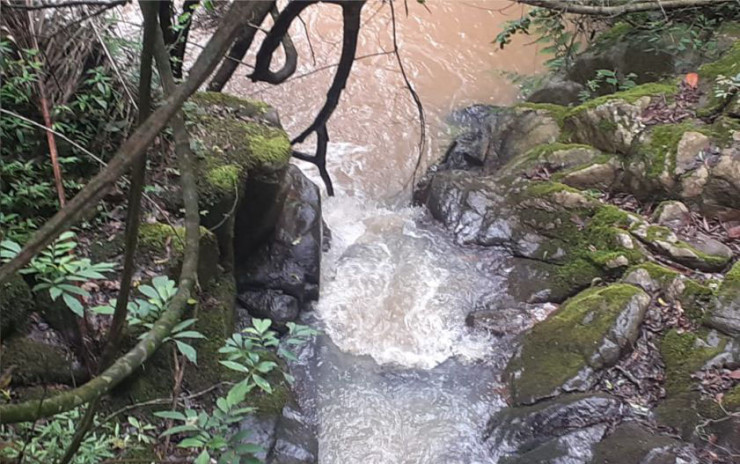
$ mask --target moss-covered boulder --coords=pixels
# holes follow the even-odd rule
[[[647,262],[630,268],[625,273],[622,279],[624,283],[632,284],[641,288],[651,295],[658,295],[670,302],[679,302],[685,314],[693,321],[700,323],[706,319],[707,313],[714,301],[714,290],[705,284],[685,276],[674,270],[652,262]]]
[[[4,338],[13,331],[23,329],[28,316],[35,308],[35,304],[29,287],[20,275],[14,275],[11,278],[0,284],[0,339]]]
[[[737,262],[726,275],[719,289],[716,302],[707,321],[709,325],[729,334],[736,335],[740,335],[740,262]]]
[[[589,101],[568,111],[564,121],[564,130],[573,142],[590,145],[605,152],[626,155],[630,153],[633,145],[645,128],[640,116],[651,102],[654,96],[665,95],[673,95],[676,91],[675,85],[650,83],[642,85],[629,90],[597,98]]]
[[[636,223],[630,228],[630,232],[654,251],[667,257],[676,262],[692,268],[704,271],[718,271],[723,269],[731,260],[733,253],[727,246],[708,237],[703,240],[695,240],[691,243],[680,240],[673,231],[665,227],[653,225],[641,221]]]
[[[275,111],[266,104],[219,93],[204,92],[193,95],[187,114],[191,128],[192,146],[197,157],[198,184],[203,225],[213,230],[218,239],[222,265],[229,271],[233,269],[235,230],[239,230],[240,241],[258,243],[273,226],[282,204],[281,186],[292,152],[290,141],[280,126]],[[248,203],[241,200],[249,197]]]
[[[623,353],[629,349],[638,336],[639,328],[650,300],[649,296],[642,290],[634,286],[625,284],[614,284],[607,287],[586,290],[567,301],[545,321],[539,324],[525,337],[519,350],[507,367],[511,395],[515,404],[528,404],[564,391],[583,391],[593,386],[595,371],[614,365]]]
[[[696,387],[696,382],[691,376],[699,370],[710,360],[722,352],[727,342],[726,338],[711,336],[705,332],[699,334],[687,332],[683,333],[674,329],[665,334],[660,343],[660,352],[665,364],[665,384],[666,398],[655,410],[656,416],[659,422],[676,430],[685,438],[692,436],[698,423],[704,418],[711,414],[712,400],[702,398]]]
[[[23,336],[12,336],[3,343],[0,353],[0,364],[4,368],[14,367],[12,378],[13,385],[52,384],[82,385],[89,377],[87,372],[79,362],[73,357],[69,351],[60,346],[45,343]]]

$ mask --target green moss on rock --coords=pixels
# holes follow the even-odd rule
[[[595,108],[611,101],[616,100],[622,100],[632,104],[643,97],[650,96],[650,97],[661,96],[670,97],[676,94],[677,90],[677,86],[675,82],[656,82],[648,83],[637,86],[631,89],[599,97],[586,102],[569,110],[565,117],[567,118],[589,109]]]
[[[622,312],[630,305],[635,304],[635,299],[649,299],[642,290],[631,285],[615,284],[607,287],[588,289],[565,302],[556,312],[543,322],[535,326],[525,338],[519,355],[512,360],[507,368],[509,374],[512,397],[517,404],[528,403],[554,395],[567,382],[575,377],[585,368],[601,368],[598,353],[602,344]]]
[[[87,377],[86,373],[79,363],[75,368],[74,357],[63,348],[41,342],[21,336],[14,336],[4,342],[0,359],[3,367],[15,366],[12,379],[15,384],[52,383],[73,385],[84,383]]]
[[[666,381],[665,386],[667,395],[670,396],[688,392],[692,390],[693,382],[690,376],[702,367],[705,362],[720,353],[724,347],[723,343],[717,347],[709,347],[702,343],[700,337],[694,333],[681,333],[674,329],[665,334],[660,345],[660,352],[666,366]]]
[[[170,277],[178,278],[184,253],[185,228],[181,226],[173,226],[158,222],[141,224],[139,230],[139,244],[138,249],[139,259],[149,263],[154,260],[161,263],[166,259],[165,266]],[[201,225],[200,232],[198,269],[199,283],[205,286],[216,273],[219,260],[219,249],[215,235],[206,228]]]
[[[30,288],[20,275],[15,274],[9,279],[4,282],[0,283],[0,337],[6,337],[11,331],[23,329],[28,316],[35,308],[34,300]]]
[[[222,380],[236,380],[238,377],[235,372],[224,367],[218,362],[222,359],[218,351],[224,345],[226,340],[234,331],[236,288],[233,276],[229,273],[224,273],[219,276],[207,287],[201,296],[197,317],[197,321],[194,328],[206,337],[204,339],[194,340],[193,345],[196,349],[198,354],[198,366],[186,371],[185,380],[190,389],[196,391],[203,390]]]

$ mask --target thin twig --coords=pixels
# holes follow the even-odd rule
[[[422,161],[424,155],[426,142],[426,121],[424,107],[418,94],[415,90],[408,77],[400,55],[397,36],[397,27],[394,7],[393,2],[389,2],[391,13],[392,27],[393,53],[396,57],[397,62],[406,86],[414,101],[418,112],[420,125],[420,137],[418,145],[419,152],[414,170],[409,180],[411,184],[415,183],[417,173]],[[409,184],[407,182],[404,187]]]

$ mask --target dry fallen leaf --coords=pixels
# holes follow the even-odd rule
[[[698,74],[691,72],[693,73],[688,73],[685,78],[686,83],[692,88],[696,88],[698,84],[699,78]]]
[[[740,380],[740,369],[737,369],[729,373],[729,377],[732,379],[736,380]]]

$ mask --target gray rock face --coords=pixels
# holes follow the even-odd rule
[[[295,320],[303,305],[318,298],[318,291],[322,245],[322,227],[320,193],[318,187],[305,177],[297,167],[291,166],[286,174],[284,187],[286,191],[284,204],[269,239],[254,252],[236,264],[236,278],[240,303],[255,317],[268,317],[276,322],[279,328],[286,322]],[[239,240],[239,232],[237,228],[235,240]]]
[[[707,322],[711,326],[730,335],[740,335],[740,283],[737,276],[740,271],[740,264],[736,263],[731,270],[726,276],[724,281],[718,291],[717,299]]]
[[[447,152],[439,168],[446,169],[463,169],[480,168],[489,173],[494,172],[513,157],[538,145],[555,142],[560,134],[559,125],[547,112],[524,108],[507,108],[475,105],[452,114],[450,119],[462,132],[453,142]]]
[[[502,462],[515,463],[591,463],[593,445],[602,439],[608,426],[618,421],[623,413],[623,406],[619,400],[605,395],[591,395],[573,394],[529,407],[511,408],[505,409],[492,418],[487,427],[486,441],[495,456],[503,458]]]

